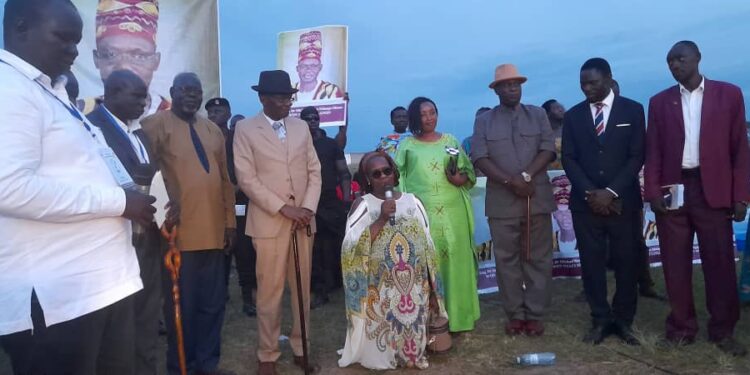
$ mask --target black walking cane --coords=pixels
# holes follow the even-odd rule
[[[308,348],[306,326],[303,299],[299,256],[297,234],[297,230],[296,226],[293,226],[292,235],[293,254],[295,266],[296,278],[296,283],[298,298],[298,307],[301,329],[303,352],[303,369],[305,375],[309,375],[308,360],[309,355]],[[311,229],[310,225],[307,225],[307,237],[311,236]]]

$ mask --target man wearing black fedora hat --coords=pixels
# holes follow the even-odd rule
[[[299,256],[299,271],[305,320],[309,322],[310,279],[313,237],[315,230],[315,214],[321,191],[320,165],[307,124],[303,121],[289,116],[293,94],[298,91],[291,86],[289,75],[281,70],[260,72],[259,85],[251,86],[258,94],[264,110],[254,117],[240,121],[236,127],[234,143],[235,170],[239,186],[249,197],[247,221],[245,231],[253,240],[257,255],[257,309],[259,338],[258,345],[259,374],[275,374],[275,363],[280,356],[278,341],[281,319],[281,304],[285,279],[289,281],[294,321],[290,341],[294,354],[294,363],[304,368],[301,322],[299,318],[297,279],[292,248],[292,238],[296,237]],[[310,369],[317,367],[307,364]]]
[[[228,286],[232,260],[233,255],[242,296],[242,311],[248,316],[252,317],[256,316],[256,309],[253,297],[253,293],[256,288],[255,263],[255,252],[250,237],[246,236],[243,229],[237,231],[236,236],[235,246],[232,250],[232,254],[227,254],[225,280]],[[235,173],[233,143],[235,128],[229,118],[233,118],[229,101],[221,96],[207,101],[204,107],[210,120],[219,126],[225,138],[228,174],[232,183],[236,186],[237,182]],[[248,200],[247,196],[239,189],[235,189],[236,218],[237,228],[244,228],[246,211]]]

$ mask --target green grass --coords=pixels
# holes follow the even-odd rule
[[[581,289],[580,279],[554,280],[552,302],[546,322],[546,334],[541,338],[509,337],[502,332],[505,319],[497,294],[480,297],[482,316],[473,332],[465,333],[454,339],[454,346],[450,353],[430,357],[430,368],[418,374],[616,374],[750,374],[750,358],[738,359],[725,355],[706,340],[706,315],[701,268],[696,265],[694,275],[695,298],[701,327],[697,342],[687,346],[668,345],[663,342],[664,320],[668,311],[667,303],[649,299],[640,299],[634,328],[643,345],[633,348],[620,343],[616,337],[610,337],[600,346],[590,346],[581,342],[582,335],[589,326],[589,310],[585,303],[574,302],[573,298]],[[338,368],[336,351],[343,346],[346,327],[343,304],[343,293],[332,294],[332,303],[312,312],[311,346],[313,357],[322,367],[321,374],[371,374],[380,373],[355,366],[344,369]],[[222,367],[242,374],[256,374],[256,319],[243,316],[239,293],[234,275],[230,292],[232,298],[228,306],[223,336]],[[546,351],[557,353],[557,364],[547,367],[518,367],[512,363],[518,354]],[[280,374],[302,374],[291,362],[291,348],[284,341],[281,346],[283,352],[278,368]],[[744,316],[737,327],[736,336],[744,344],[749,345],[750,321]],[[284,302],[285,306],[282,334],[288,334],[291,327],[288,294]],[[652,274],[660,292],[664,292],[661,268],[654,268]],[[10,374],[8,362],[0,353],[0,374]],[[396,370],[384,374],[416,374],[418,370]],[[614,285],[610,274],[610,292]],[[735,289],[726,293],[736,293]]]

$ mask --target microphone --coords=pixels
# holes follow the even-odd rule
[[[389,185],[385,186],[385,197],[388,201],[389,200],[393,199],[393,186]],[[389,218],[389,222],[391,226],[395,225],[395,213],[391,213]]]

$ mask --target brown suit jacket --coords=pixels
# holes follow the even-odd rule
[[[235,168],[238,184],[249,198],[246,232],[248,236],[259,238],[269,238],[278,236],[284,230],[290,230],[291,222],[278,212],[286,204],[306,208],[315,213],[321,193],[320,165],[307,124],[301,120],[291,117],[284,118],[287,134],[285,142],[281,142],[262,112],[254,117],[240,121],[236,125],[234,141],[234,154]],[[315,227],[313,219],[312,228],[314,232]]]

